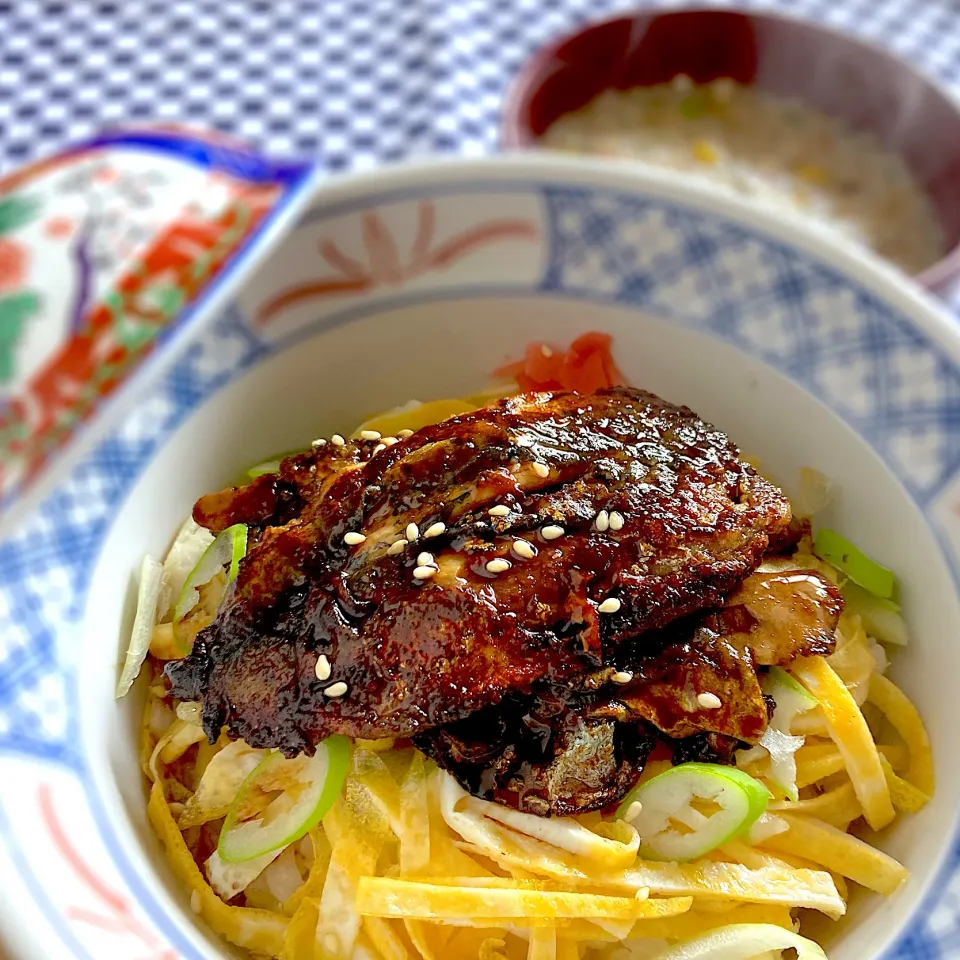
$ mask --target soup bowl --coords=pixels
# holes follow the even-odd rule
[[[118,702],[114,690],[133,615],[132,576],[145,552],[161,556],[196,498],[276,451],[301,447],[406,401],[474,394],[494,381],[492,372],[537,339],[562,347],[587,329],[611,333],[615,359],[629,382],[689,407],[730,434],[773,480],[795,494],[801,467],[826,474],[836,492],[819,518],[896,572],[911,642],[894,659],[890,674],[919,705],[930,731],[939,782],[929,805],[880,834],[879,845],[910,868],[911,878],[891,897],[857,894],[845,920],[820,931],[832,960],[950,958],[960,935],[960,858],[957,845],[960,757],[954,709],[960,658],[957,580],[960,546],[960,332],[919,289],[875,260],[831,245],[821,236],[666,176],[573,160],[531,156],[415,165],[322,183],[266,259],[235,279],[129,400],[130,413],[58,486],[39,511],[0,550],[0,862],[4,863],[0,931],[11,957],[214,958],[234,955],[192,912],[190,892],[176,881],[148,823],[137,741],[146,682]]]

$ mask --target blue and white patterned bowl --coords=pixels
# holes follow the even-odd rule
[[[955,822],[960,790],[960,738],[956,737],[960,551],[960,334],[929,300],[896,274],[807,230],[658,176],[563,159],[506,159],[402,168],[330,184],[306,200],[299,223],[253,276],[237,270],[218,294],[232,293],[229,308],[197,320],[191,340],[170,346],[176,352],[123,423],[66,477],[20,534],[0,547],[0,931],[15,958],[195,958],[226,956],[225,947],[193,921],[186,893],[173,881],[146,823],[136,750],[137,697],[114,703],[115,669],[130,616],[129,577],[145,551],[160,552],[195,497],[259,458],[350,426],[372,412],[409,400],[470,393],[489,382],[489,372],[536,337],[564,344],[585,329],[614,333],[617,361],[631,381],[695,409],[727,431],[788,489],[803,465],[830,475],[841,492],[824,517],[898,572],[913,639],[892,672],[919,704],[931,728],[939,775],[937,795],[924,811],[895,825],[883,845],[910,866],[914,878],[891,899],[860,896],[830,945],[833,960],[960,958],[960,865]]]

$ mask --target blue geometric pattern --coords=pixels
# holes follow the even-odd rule
[[[331,170],[366,170],[388,161],[434,153],[476,156],[496,149],[503,93],[520,66],[539,46],[591,19],[642,6],[674,6],[677,0],[549,0],[201,0],[0,0],[0,173],[124,122],[175,122],[233,133],[272,155],[317,158]],[[827,22],[901,54],[944,83],[960,86],[960,10],[954,0],[741,0],[740,6],[770,8]]]
[[[896,312],[821,262],[737,224],[680,207],[611,191],[548,187],[546,194],[553,238],[553,255],[544,282],[546,288],[627,303],[676,322],[709,332],[763,361],[807,388],[864,437],[891,466],[919,503],[929,502],[960,464],[960,371]]]
[[[629,304],[691,328],[702,329],[767,363],[819,395],[884,457],[923,507],[955,472],[960,458],[960,372],[896,311],[816,259],[724,218],[669,202],[580,186],[508,187],[500,180],[490,190],[532,191],[541,198],[549,219],[549,257],[539,287],[554,294]],[[113,434],[107,437],[13,538],[0,546],[0,753],[24,754],[63,764],[84,775],[84,760],[71,745],[69,733],[76,724],[76,688],[63,645],[72,642],[99,548],[130,487],[169,436],[201,402],[270,352],[234,307],[187,345],[171,369]],[[954,851],[944,882],[889,960],[956,960],[960,953],[960,851]],[[859,407],[851,377],[868,386],[881,402],[869,408]],[[431,189],[407,190],[401,199],[417,200]],[[163,908],[152,903],[149,913],[158,915]],[[471,183],[474,195],[484,184]]]
[[[58,649],[73,639],[73,627],[82,615],[89,576],[117,506],[162,443],[191,410],[237,373],[252,364],[265,350],[245,326],[233,308],[187,349],[183,358],[122,424],[21,527],[16,536],[0,544],[0,752],[27,754],[76,765],[75,730],[68,729],[67,718],[75,693],[68,682],[73,678],[59,666],[70,657],[58,658]]]

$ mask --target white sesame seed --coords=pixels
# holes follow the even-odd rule
[[[433,538],[442,535],[446,530],[446,524],[438,521],[429,526],[426,530],[423,535],[426,538]]]
[[[539,477],[544,478],[548,477],[550,474],[550,469],[548,465],[538,462],[533,463],[533,470]]]
[[[381,432],[374,430],[364,430],[360,432],[360,436],[363,440],[374,441],[381,439]]]
[[[383,444],[388,447],[394,445],[398,442],[398,438],[393,436],[382,437]]]
[[[600,532],[605,532],[609,527],[609,515],[607,510],[600,510],[595,517],[595,528]]]
[[[348,685],[342,681],[338,681],[325,689],[324,694],[328,697],[335,698],[344,696],[348,691]]]
[[[495,558],[486,563],[485,569],[490,573],[497,574],[504,572],[510,568],[511,564],[508,560],[501,558]]]
[[[323,438],[317,438],[312,441],[312,447],[321,447],[327,445],[327,440]]]
[[[624,819],[630,822],[636,819],[642,812],[642,806],[641,802],[635,800],[629,804],[625,813]]]
[[[533,442],[532,438],[527,437],[523,436],[516,439],[515,444],[519,447],[528,448],[533,446]]]
[[[330,442],[335,446],[340,447],[345,445],[345,441],[343,437],[339,434],[335,434],[331,436]]]
[[[372,452],[371,456],[375,455],[385,449],[386,449],[386,445],[383,443],[378,443],[374,448]]]
[[[716,695],[709,692],[700,693],[697,697],[698,704],[705,709],[719,709],[722,705],[722,700]]]
[[[419,528],[417,524],[412,522],[407,525],[405,532],[406,539],[411,542],[416,541],[419,537]]]
[[[343,538],[345,544],[350,545],[348,546],[358,545],[366,541],[366,536],[358,532],[351,531],[345,534]]]
[[[315,673],[319,681],[326,681],[331,676],[332,668],[326,655],[321,654],[318,658],[315,668]]]
[[[508,506],[501,504],[493,507],[488,510],[488,514],[493,517],[505,517],[510,514],[510,510]]]
[[[612,614],[617,613],[621,608],[622,604],[619,598],[613,597],[608,597],[600,603],[597,609],[601,614]]]
[[[429,552],[424,551],[419,554],[417,558],[417,566],[427,566],[434,565],[434,556]]]
[[[554,540],[564,535],[565,531],[563,527],[558,525],[547,525],[540,529],[541,536],[546,540]]]
[[[551,358],[554,353],[552,349],[544,343],[541,347],[541,351],[542,355],[546,358]]]
[[[202,903],[200,894],[198,890],[195,889],[191,891],[190,904],[191,909],[195,914],[200,915],[202,908]]]
[[[528,541],[521,539],[513,541],[512,548],[513,550],[520,558],[531,559],[535,556],[535,551],[532,545]]]
[[[617,671],[611,675],[611,681],[620,684],[625,684],[631,682],[633,678],[633,674],[628,671]]]
[[[413,435],[414,431],[410,429],[401,429],[397,434],[399,438],[404,439],[408,437]]]
[[[401,539],[394,542],[387,550],[387,554],[393,556],[398,555],[403,552],[407,545],[407,541],[405,539]]]
[[[413,575],[416,580],[425,580],[431,578],[438,572],[438,568],[435,566],[422,565],[416,567],[413,572]]]
[[[618,531],[623,528],[625,521],[623,515],[615,511],[610,513],[609,518],[609,528],[614,531]]]

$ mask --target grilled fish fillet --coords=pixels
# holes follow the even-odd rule
[[[757,567],[770,541],[784,535],[792,515],[782,492],[757,474],[725,435],[686,409],[634,388],[615,388],[588,395],[541,393],[518,396],[420,430],[387,446],[374,439],[327,443],[284,461],[279,474],[262,477],[248,487],[203,498],[194,510],[197,521],[217,531],[236,521],[251,524],[255,540],[212,625],[201,634],[190,656],[166,667],[176,697],[201,701],[204,727],[212,739],[224,728],[255,747],[278,747],[291,756],[336,732],[362,738],[416,736],[543,684],[564,684],[615,663],[627,638],[634,658],[643,655],[645,640],[675,621],[717,606]]]

